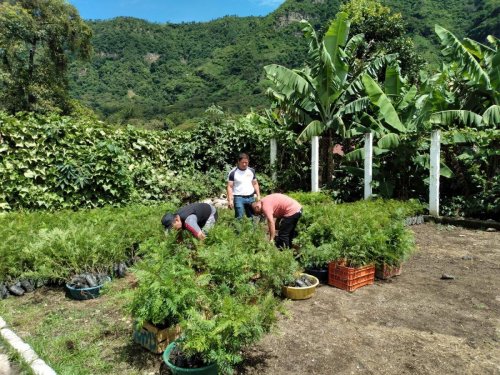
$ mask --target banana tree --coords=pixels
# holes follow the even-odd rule
[[[436,25],[435,29],[443,47],[442,52],[449,59],[439,73],[428,81],[428,94],[434,110],[430,120],[431,125],[443,129],[442,140],[444,153],[447,161],[452,167],[457,177],[448,194],[450,201],[466,214],[478,217],[498,217],[500,213],[500,200],[498,193],[500,189],[500,129],[500,58],[499,39],[491,35],[487,37],[488,45],[466,38],[461,42],[448,30]]]
[[[331,147],[333,138],[339,141],[345,137],[347,129],[345,120],[352,118],[352,113],[346,113],[345,108],[362,108],[362,104],[355,101],[359,97],[363,87],[361,80],[366,71],[374,76],[384,66],[395,59],[396,55],[385,55],[377,56],[368,61],[362,61],[356,58],[358,50],[366,44],[362,34],[356,35],[349,39],[350,22],[346,13],[340,12],[330,24],[322,40],[319,40],[313,27],[306,21],[301,21],[302,29],[309,43],[307,66],[302,69],[291,69],[275,64],[269,65],[264,67],[268,79],[273,83],[274,87],[269,89],[268,93],[280,111],[290,117],[302,127],[298,137],[299,141],[324,134],[331,140],[327,147]],[[331,180],[332,174],[329,170],[327,180]],[[331,160],[332,155],[327,153]]]
[[[442,129],[442,152],[441,175],[452,178],[442,186],[443,198],[471,206],[471,202],[480,202],[481,206],[473,209],[490,211],[496,206],[498,212],[499,202],[491,199],[493,191],[500,191],[499,180],[499,156],[498,103],[499,73],[497,39],[490,37],[491,49],[470,40],[460,45],[450,32],[436,28],[454,49],[444,49],[448,55],[455,56],[449,64],[445,64],[439,73],[425,81],[419,94],[415,88],[408,88],[400,78],[397,70],[386,71],[386,80],[382,87],[369,77],[364,78],[363,83],[372,108],[367,107],[364,114],[360,116],[358,126],[351,130],[351,136],[371,130],[378,141],[374,150],[376,163],[374,171],[380,184],[380,193],[390,196],[394,185],[405,196],[401,183],[409,190],[423,191],[418,185],[419,176],[423,177],[422,169],[428,169],[429,162],[427,138],[431,129],[438,127]],[[349,160],[360,160],[363,156],[361,148],[347,155]],[[404,133],[390,124],[397,124],[397,117],[405,129]]]
[[[374,156],[373,173],[379,194],[385,197],[393,197],[396,190],[399,198],[407,198],[414,195],[412,191],[425,191],[425,176],[429,167],[428,142],[430,113],[425,96],[418,94],[416,86],[410,86],[402,76],[397,62],[386,67],[385,80],[381,86],[369,75],[365,74],[362,79],[365,91],[367,96],[357,101],[363,104],[363,111],[357,115],[347,135],[358,140],[360,135],[370,132],[374,134],[374,139],[376,143],[373,148]],[[346,160],[353,162],[362,160],[364,156],[364,148],[359,148],[346,155]],[[347,171],[362,176],[363,170],[354,166],[346,166]],[[441,175],[451,177],[451,171],[446,165],[441,164]],[[346,108],[347,113],[354,110],[351,108]]]
[[[442,53],[452,61],[432,80],[439,83],[446,82],[446,86],[440,85],[439,90],[446,89],[445,95],[440,95],[443,110],[435,112],[431,118],[431,123],[441,127],[460,126],[467,126],[481,129],[494,128],[500,124],[500,58],[499,39],[490,35],[487,39],[491,46],[487,46],[466,37],[462,43],[448,30],[436,25],[435,30],[443,47]]]

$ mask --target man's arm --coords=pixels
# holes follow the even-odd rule
[[[226,189],[227,191],[228,208],[229,207],[231,210],[233,207],[233,188],[234,182],[232,181],[228,181]]]
[[[198,226],[197,219],[196,215],[192,214],[187,217],[184,224],[185,229],[186,229],[192,233],[195,238],[202,240],[206,237],[205,236],[200,227]]]
[[[260,187],[258,182],[257,179],[253,179],[252,182],[255,192],[257,196],[257,201],[261,199],[260,194]]]
[[[269,240],[272,242],[274,240],[275,234],[275,220],[273,216],[267,213],[265,213],[265,216],[267,220],[268,224],[269,236]]]

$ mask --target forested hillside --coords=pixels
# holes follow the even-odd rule
[[[287,0],[281,7],[266,17],[226,17],[205,23],[155,24],[132,18],[119,18],[108,21],[89,21],[93,34],[94,57],[90,63],[72,63],[70,80],[72,95],[111,122],[146,124],[156,128],[175,126],[201,114],[210,104],[217,104],[229,113],[240,113],[267,105],[263,66],[272,62],[291,67],[300,67],[304,60],[306,46],[297,21],[303,18],[308,19],[316,29],[321,29],[339,10],[340,0]],[[420,54],[428,63],[436,63],[439,58],[438,48],[434,44],[433,24],[438,23],[461,37],[468,35],[480,41],[488,34],[498,34],[500,5],[493,0],[448,0],[445,5],[441,0],[386,0],[382,2],[396,12],[401,12],[409,34],[413,39]]]

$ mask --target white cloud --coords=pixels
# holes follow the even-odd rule
[[[258,3],[258,5],[263,6],[277,6],[282,4],[283,2],[284,4],[284,0],[251,0],[254,2]]]

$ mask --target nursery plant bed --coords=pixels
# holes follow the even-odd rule
[[[160,328],[155,326],[147,322],[143,324],[141,329],[134,328],[133,335],[133,340],[145,348],[154,353],[160,353],[164,352],[168,345],[180,336],[181,331],[178,325],[172,327]]]
[[[500,254],[500,232],[477,231],[432,224],[412,226],[419,251],[404,264],[404,276],[350,294],[334,287],[318,287],[313,299],[286,304],[287,314],[278,316],[278,327],[275,332],[264,336],[260,341],[243,349],[244,362],[235,370],[235,374],[258,375],[312,374],[319,375],[362,373],[380,373],[382,367],[385,375],[416,374],[441,375],[486,374],[498,373],[498,335],[495,324],[498,320],[498,302]],[[66,297],[60,287],[44,286],[19,298],[8,298],[0,301],[0,315],[27,344],[59,374],[74,374],[76,368],[93,375],[122,375],[157,374],[163,360],[162,356],[141,348],[131,340],[134,324],[124,306],[130,299],[130,290],[135,284],[134,274],[128,273],[124,279],[113,279],[108,292],[96,299],[78,303]],[[451,283],[439,279],[444,272],[457,276]],[[463,255],[471,255],[474,259],[463,259]]]
[[[312,285],[304,287],[283,286],[282,291],[283,295],[288,298],[294,300],[300,300],[307,299],[312,297],[316,291],[316,288],[319,283],[319,279],[314,276],[303,273],[299,276],[304,276],[308,278]]]
[[[384,263],[383,265],[376,265],[375,273],[375,277],[378,279],[382,280],[386,280],[393,277],[401,275],[402,271],[402,264],[398,266],[392,266]]]
[[[328,284],[335,287],[351,292],[364,286],[373,284],[375,276],[375,264],[359,267],[348,267],[338,262],[331,262],[329,265],[329,275]]]
[[[163,354],[163,361],[168,367],[170,371],[173,375],[180,375],[184,374],[197,375],[218,375],[218,368],[216,364],[212,364],[207,366],[196,368],[186,368],[175,366],[170,360],[170,355],[172,351],[176,345],[176,341],[172,341],[167,347]]]

